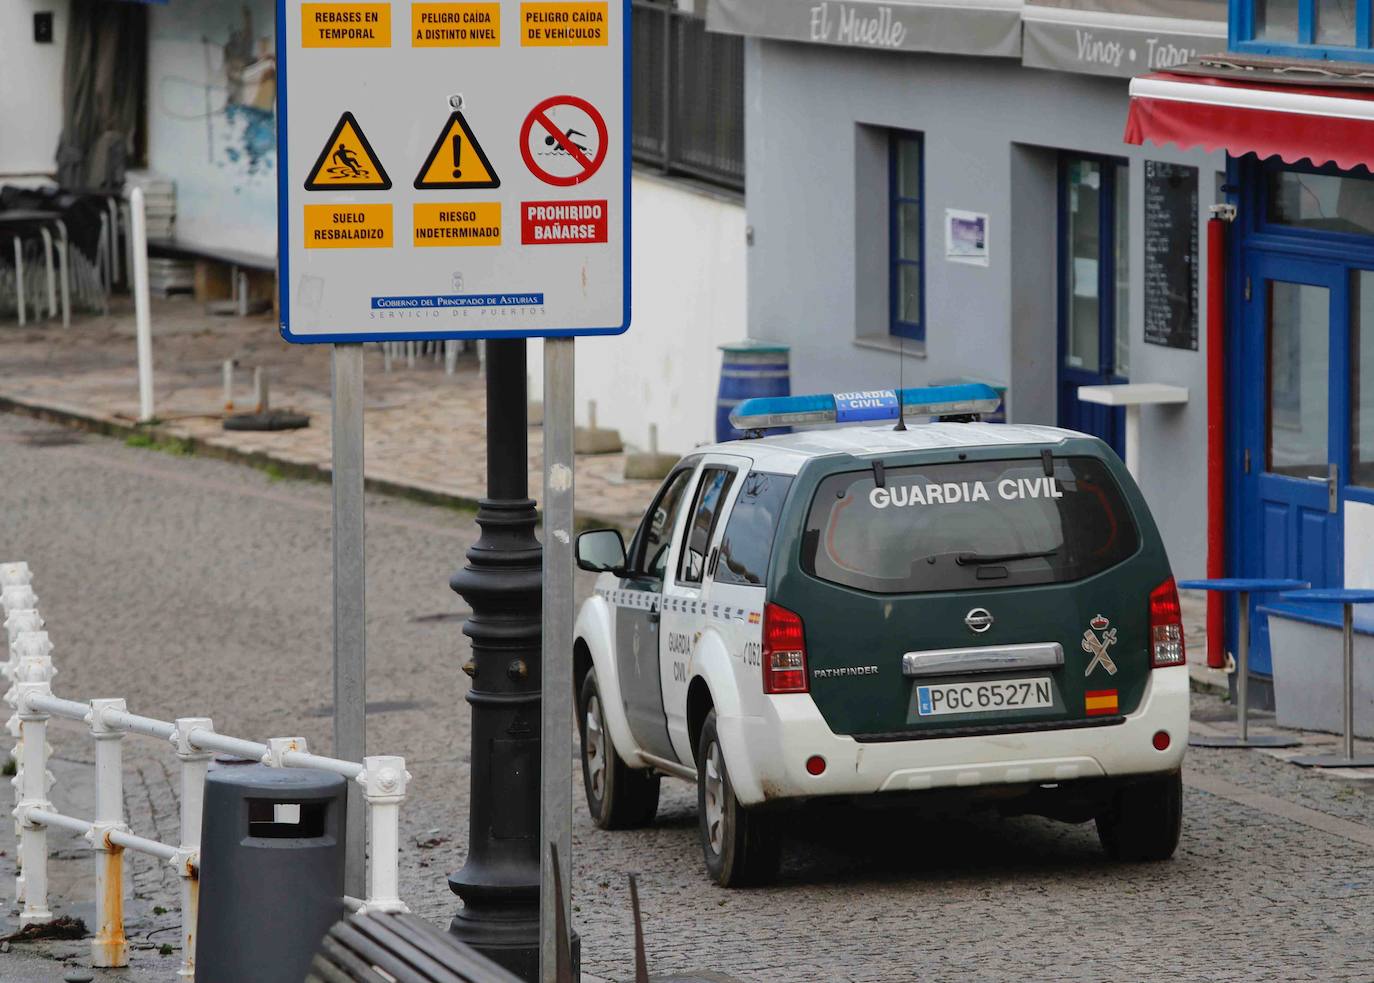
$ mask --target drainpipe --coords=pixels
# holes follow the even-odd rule
[[[1206,569],[1208,578],[1224,578],[1226,568],[1225,545],[1225,410],[1226,388],[1225,363],[1226,259],[1228,225],[1236,217],[1235,205],[1212,205],[1212,217],[1207,224],[1208,247],[1207,276],[1207,391],[1208,395],[1207,454],[1207,552]],[[1208,667],[1225,669],[1224,594],[1212,590],[1207,596],[1206,646]]]

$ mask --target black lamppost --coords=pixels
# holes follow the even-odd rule
[[[465,599],[472,613],[462,629],[472,642],[472,659],[464,668],[473,680],[467,699],[472,709],[469,851],[464,867],[449,875],[449,886],[464,902],[449,926],[454,935],[531,983],[539,973],[541,546],[535,537],[536,509],[528,488],[526,341],[520,338],[486,341],[487,491],[476,516],[481,536],[466,555],[467,565],[452,576],[450,586]]]

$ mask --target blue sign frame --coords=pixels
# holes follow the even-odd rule
[[[615,327],[593,328],[560,328],[529,330],[475,331],[381,332],[297,335],[290,331],[290,216],[288,207],[290,178],[284,165],[284,150],[287,146],[288,120],[288,84],[286,24],[286,5],[299,0],[276,0],[277,113],[276,126],[278,154],[278,292],[280,304],[279,332],[286,342],[298,344],[343,344],[368,342],[600,336],[624,334],[630,326],[632,306],[632,257],[631,253],[632,205],[632,46],[632,0],[622,0],[623,104],[622,108],[623,142],[623,307],[621,324]]]

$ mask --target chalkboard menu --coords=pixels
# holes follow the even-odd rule
[[[1144,226],[1144,337],[1147,342],[1170,347],[1198,350],[1199,204],[1199,173],[1196,167],[1153,161],[1145,161]]]

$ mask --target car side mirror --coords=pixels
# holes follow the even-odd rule
[[[614,529],[598,529],[581,533],[576,540],[576,558],[578,566],[584,570],[597,573],[606,572],[623,573],[627,563],[626,550],[621,533]]]

